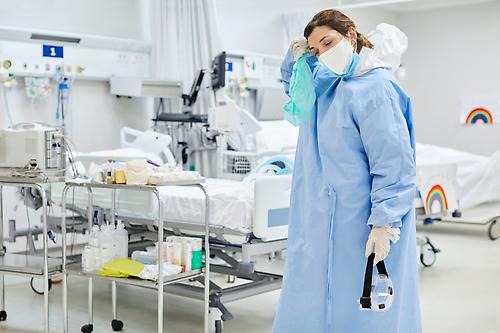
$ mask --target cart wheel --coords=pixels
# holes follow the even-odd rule
[[[222,333],[222,326],[223,328],[222,320],[216,320],[215,323],[215,333]]]
[[[436,252],[427,244],[425,244],[421,249],[420,260],[422,264],[426,267],[431,267],[435,262],[437,258]]]
[[[92,324],[89,324],[82,326],[81,331],[83,333],[92,333],[93,331],[93,326]]]
[[[112,320],[111,324],[113,331],[121,331],[123,329],[124,325],[122,321],[120,320]]]
[[[34,280],[34,278],[31,278],[30,282],[30,286],[33,291],[37,294],[40,295],[44,295],[44,293],[43,291],[39,291],[35,288],[33,284]],[[48,281],[49,285],[49,291],[51,290],[52,286],[52,281],[49,277]]]
[[[498,221],[497,220],[493,220],[490,224],[488,230],[488,235],[491,240],[495,240],[499,238],[500,238],[500,224],[496,222]]]
[[[7,312],[5,311],[0,311],[0,321],[6,321],[7,317]]]

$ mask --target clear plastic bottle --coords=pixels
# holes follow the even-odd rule
[[[94,272],[99,269],[99,238],[98,240],[99,232],[99,227],[94,225],[89,235],[88,243],[85,247],[82,253],[82,267],[83,271],[88,272]]]
[[[99,227],[96,225],[94,225],[89,236],[89,240],[88,243],[90,246],[99,247],[99,238],[98,240],[99,234]]]
[[[106,224],[101,227],[101,231],[98,233],[99,247],[99,264],[98,271],[107,263],[115,258],[116,250],[116,245],[114,239],[114,233],[110,225]]]
[[[85,272],[90,272],[94,271],[94,261],[95,263],[94,252],[91,246],[90,245],[86,245],[82,253],[82,270]]]
[[[183,270],[184,272],[188,272],[192,270],[192,248],[190,243],[189,242],[185,242],[183,245],[183,251],[182,264]]]
[[[124,225],[120,220],[117,224],[116,231],[115,229],[114,235],[115,241],[117,245],[117,250],[116,257],[119,258],[128,258],[128,233]]]

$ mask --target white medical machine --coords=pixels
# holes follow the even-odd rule
[[[65,163],[65,148],[64,137],[60,129],[39,124],[26,123],[22,123],[10,128],[0,130],[0,174],[9,175],[16,171],[28,170],[37,171],[44,174],[53,176],[64,173]]]
[[[175,159],[170,149],[172,142],[172,138],[168,135],[149,130],[143,132],[132,128],[124,127],[120,132],[121,141],[121,148],[133,148],[140,149],[145,152],[151,154],[158,156],[162,159],[163,163],[175,163]]]

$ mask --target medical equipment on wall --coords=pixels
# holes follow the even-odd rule
[[[225,87],[226,81],[226,52],[222,52],[216,56],[212,62],[211,85],[214,91]]]
[[[108,79],[114,75],[121,75],[149,77],[151,72],[150,60],[151,42],[147,41],[66,32],[28,29],[9,26],[0,26],[0,61],[7,60],[11,63],[11,71],[17,76],[53,77],[57,66],[64,67],[66,73],[73,77],[87,79]]]
[[[53,175],[64,175],[66,153],[65,140],[60,129],[38,124],[22,123],[10,128],[0,130],[0,173],[12,175],[12,172],[28,172],[32,175],[38,174]]]
[[[49,77],[25,77],[25,85],[26,93],[27,97],[32,98],[38,98],[50,96],[52,89]]]
[[[283,106],[288,100],[288,96],[284,93],[281,81],[280,66],[283,57],[263,54],[254,54],[246,52],[242,53],[236,52],[228,52],[226,63],[226,86],[224,90],[225,95],[235,101],[238,106],[246,110],[259,120],[283,120]]]
[[[67,77],[63,77],[58,83],[57,107],[56,112],[56,123],[60,126],[64,127],[65,123],[65,118],[68,111],[69,103],[70,84]]]
[[[380,312],[388,310],[392,306],[394,295],[394,289],[392,281],[389,277],[383,260],[377,263],[376,267],[378,274],[373,275],[374,265],[375,253],[372,253],[367,260],[362,297],[360,299],[360,309],[370,311]]]
[[[136,77],[130,77],[112,76],[110,79],[110,93],[119,97],[152,97],[171,98],[180,97],[182,94],[182,82],[178,81],[173,81],[153,80]]]
[[[5,110],[7,116],[7,120],[10,126],[13,126],[14,124],[9,105],[8,96],[7,90],[9,90],[16,86],[17,82],[14,77],[14,74],[9,71],[12,63],[8,60],[4,60],[1,64],[0,69],[0,76],[3,94]]]

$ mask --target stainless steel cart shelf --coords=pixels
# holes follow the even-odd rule
[[[5,305],[5,286],[4,275],[18,275],[42,278],[44,282],[43,297],[44,295],[44,319],[43,332],[49,333],[49,277],[55,274],[63,272],[63,260],[49,259],[48,254],[48,249],[47,196],[45,186],[49,186],[51,183],[62,182],[65,178],[57,177],[36,177],[32,178],[11,176],[7,175],[7,170],[3,169],[0,177],[0,321],[6,320],[7,316]],[[42,236],[43,248],[43,253],[39,256],[35,256],[5,253],[3,245],[3,186],[34,188],[39,191],[42,201],[42,224],[43,232]],[[66,286],[66,279],[63,275],[63,285]],[[62,244],[65,248],[65,241],[63,238]]]
[[[115,278],[111,277],[101,276],[96,273],[90,273],[82,272],[79,262],[71,265],[67,265],[66,268],[68,275],[73,275],[87,277],[93,277],[117,282],[117,283],[152,289],[158,289],[158,282],[148,280],[144,280],[137,278]],[[164,277],[163,283],[165,286],[171,284],[180,282],[196,278],[203,275],[203,270],[199,269],[188,272],[167,276]]]
[[[6,253],[6,254],[0,257],[0,272],[11,273],[25,274],[34,276],[35,275],[40,275],[40,276],[44,274],[44,260],[42,257],[38,256],[19,254]],[[50,276],[56,273],[60,273],[62,269],[62,260],[49,258],[48,263],[48,272]]]
[[[163,276],[162,265],[158,265],[158,282],[127,278],[119,278],[103,277],[96,274],[83,273],[79,264],[67,264],[66,247],[63,245],[63,276],[76,274],[88,278],[88,297],[89,319],[88,324],[82,327],[82,332],[93,332],[93,299],[92,282],[94,278],[109,280],[112,285],[112,309],[113,315],[112,326],[115,331],[115,324],[119,323],[117,331],[122,329],[123,323],[117,319],[117,295],[116,284],[119,283],[158,290],[158,333],[163,333],[163,308],[164,286],[175,283],[204,276],[204,332],[208,333],[209,306],[210,268],[209,260],[205,260],[205,265],[204,269],[179,274],[171,276]],[[93,204],[93,195],[92,191],[94,188],[109,189],[111,193],[111,223],[115,223],[116,215],[116,190],[130,190],[151,192],[155,197],[158,204],[158,215],[153,225],[157,226],[158,240],[164,240],[164,229],[169,223],[164,223],[163,206],[159,191],[159,187],[170,186],[191,186],[200,188],[205,196],[205,228],[204,232],[205,254],[206,259],[210,257],[209,236],[209,201],[206,189],[201,183],[205,180],[201,178],[193,181],[180,181],[165,183],[160,186],[138,185],[105,184],[74,180],[67,182],[62,195],[62,212],[61,221],[62,239],[66,238],[66,198],[69,189],[73,187],[85,187],[88,193],[88,205],[87,209],[88,225],[88,230],[92,230]],[[63,284],[63,300],[64,328],[67,333],[68,321],[67,296],[67,285]],[[163,262],[163,241],[159,241],[158,262]],[[151,223],[139,219],[136,223]]]

